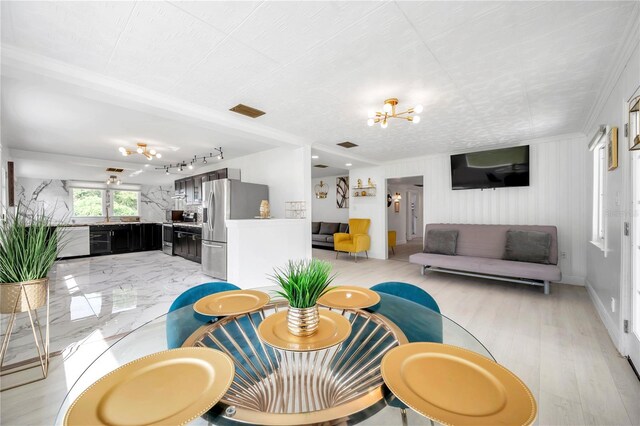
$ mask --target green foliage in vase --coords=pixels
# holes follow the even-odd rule
[[[270,278],[282,289],[276,293],[286,299],[291,307],[298,308],[307,308],[315,306],[319,298],[324,294],[332,289],[329,286],[336,276],[331,274],[332,265],[327,262],[314,259],[310,260],[302,260],[296,261],[290,260],[284,268],[276,268],[274,275]]]
[[[48,216],[43,212],[38,213],[19,203],[14,214],[9,214],[7,220],[0,224],[0,283],[12,283],[45,278],[56,259],[58,251],[58,239],[64,239],[65,231],[57,232],[52,220],[53,215]]]

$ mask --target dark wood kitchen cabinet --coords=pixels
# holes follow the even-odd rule
[[[90,255],[113,254],[125,253],[152,250],[160,250],[162,247],[162,225],[150,223],[123,224],[103,225],[90,226]]]
[[[239,179],[240,175],[239,170],[232,169],[233,173],[229,173],[229,169],[225,168],[214,171],[176,180],[174,183],[175,195],[183,195],[187,205],[192,204],[201,204],[203,197],[203,187],[205,182],[221,179],[229,178],[230,174],[231,174],[234,179]]]
[[[201,236],[201,229],[193,227],[180,227],[174,226],[173,247],[174,255],[179,256],[192,261],[200,263],[201,261],[201,247],[202,243]]]

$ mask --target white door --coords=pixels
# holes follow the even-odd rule
[[[628,317],[627,332],[625,335],[627,340],[625,345],[629,356],[633,362],[636,368],[640,368],[640,153],[636,151],[632,151],[632,164],[633,212],[632,235],[632,272],[631,295],[630,299],[631,307]]]

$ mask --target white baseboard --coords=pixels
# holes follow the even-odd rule
[[[622,337],[620,331],[614,322],[608,314],[604,305],[597,295],[588,279],[585,282],[585,286],[600,318],[608,332],[613,343],[617,350],[621,353],[622,345]]]
[[[581,286],[585,286],[585,277],[579,276],[567,275],[563,275],[563,277],[560,283],[565,284]]]

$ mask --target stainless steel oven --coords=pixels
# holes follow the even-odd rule
[[[162,232],[162,251],[166,254],[173,255],[173,223],[163,223]]]

